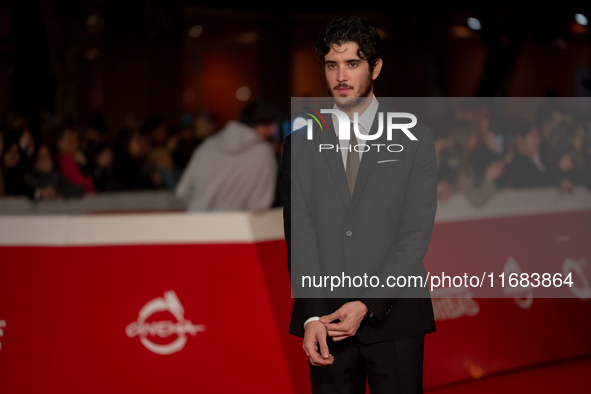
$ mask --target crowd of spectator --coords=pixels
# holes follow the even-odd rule
[[[430,125],[434,133],[438,168],[438,202],[446,202],[454,192],[462,192],[474,206],[479,207],[485,204],[496,191],[509,188],[546,187],[555,187],[564,192],[572,191],[575,185],[583,185],[591,189],[591,124],[587,118],[576,116],[558,108],[543,107],[538,109],[537,116],[530,121],[490,116],[488,108],[484,105],[475,105],[448,118],[432,119]]]
[[[157,116],[141,123],[129,118],[122,129],[114,131],[100,117],[83,124],[69,122],[54,124],[50,121],[41,124],[34,133],[28,119],[8,110],[0,125],[0,196],[26,195],[35,201],[77,197],[92,193],[132,190],[177,190],[184,171],[201,142],[217,133],[220,128],[207,112],[183,115],[178,125],[171,125]],[[486,106],[476,105],[457,111],[454,116],[427,120],[434,134],[438,168],[438,201],[443,204],[454,193],[462,192],[475,207],[483,206],[494,193],[502,189],[551,186],[565,192],[572,190],[575,185],[583,185],[591,189],[591,122],[586,118],[579,117],[558,108],[539,108],[536,118],[530,121],[493,117]],[[277,131],[267,139],[280,159],[281,138]],[[240,178],[257,180],[257,173]],[[281,205],[278,192],[272,205]]]
[[[164,119],[153,117],[141,123],[129,118],[122,129],[112,130],[102,118],[96,118],[85,124],[70,122],[53,122],[49,119],[34,130],[29,119],[12,111],[7,111],[0,126],[0,196],[15,196],[24,195],[36,200],[78,197],[86,194],[130,190],[174,190],[195,148],[208,136],[214,134],[218,127],[206,111],[192,115],[186,114],[180,120],[179,125],[169,125]]]

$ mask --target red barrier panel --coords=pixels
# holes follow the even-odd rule
[[[2,259],[0,282],[0,318],[6,322],[0,355],[0,392],[32,392],[55,393],[86,392],[116,393],[139,392],[254,392],[261,393],[292,392],[288,369],[255,246],[249,244],[235,245],[173,245],[46,248],[42,247],[5,247],[1,249]]]
[[[151,235],[149,244],[69,246],[83,244],[85,227],[94,238],[97,226],[111,223],[103,217],[87,217],[66,240],[42,241],[66,246],[0,246],[0,392],[72,393],[77,392],[200,392],[309,393],[308,367],[300,339],[287,334],[292,301],[289,288],[284,241],[279,237],[259,237],[260,229],[238,242],[156,243]],[[591,304],[590,300],[521,298],[517,299],[474,299],[467,292],[460,298],[434,299],[438,331],[427,336],[425,358],[425,387],[432,387],[513,368],[591,353]],[[485,269],[502,270],[511,256],[524,271],[533,269],[541,258],[556,262],[557,270],[566,259],[574,260],[587,276],[591,239],[591,211],[437,223],[425,262],[429,271],[450,265],[479,264]],[[101,232],[119,232],[123,222],[145,224],[146,216],[125,216],[115,220],[117,227],[101,227]],[[35,220],[19,230],[34,235]],[[61,229],[75,228],[61,223]],[[167,235],[174,229],[162,228]]]
[[[425,262],[427,269],[433,273],[452,268],[459,271],[468,270],[468,265],[476,265],[481,270],[498,274],[517,265],[525,273],[538,272],[542,269],[562,272],[564,262],[577,264],[583,277],[575,276],[575,291],[563,289],[570,299],[536,299],[537,289],[515,294],[515,298],[495,299],[472,299],[469,294],[478,290],[468,290],[465,298],[433,299],[437,323],[437,332],[426,337],[425,382],[427,386],[443,384],[459,380],[477,378],[489,373],[591,353],[591,300],[575,298],[576,294],[587,293],[590,275],[588,263],[591,259],[591,211],[582,211],[474,220],[436,224]]]

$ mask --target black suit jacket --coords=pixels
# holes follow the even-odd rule
[[[386,108],[381,104],[378,111],[384,114],[384,130],[380,139],[365,144],[399,144],[403,146],[403,152],[390,152],[382,146],[379,153],[375,146],[363,154],[352,198],[349,192],[341,153],[334,150],[318,152],[318,143],[338,145],[330,114],[325,117],[329,130],[314,127],[313,141],[308,141],[306,128],[294,132],[285,137],[282,164],[282,182],[284,201],[284,228],[288,252],[288,267],[293,285],[299,282],[300,265],[305,265],[304,273],[321,275],[340,274],[352,275],[376,274],[383,284],[388,275],[425,275],[423,260],[431,238],[437,204],[437,169],[433,135],[428,127],[420,123],[410,130],[419,141],[412,141],[399,130],[394,130],[392,141],[386,141]],[[325,315],[333,312],[346,302],[359,299],[374,313],[373,317],[364,319],[356,334],[361,343],[371,343],[399,339],[435,331],[433,311],[427,288],[415,289],[422,298],[403,298],[400,287],[383,289],[359,288],[355,294],[349,291],[338,298],[332,293],[327,297],[326,289],[311,289],[305,298],[295,297],[289,333],[302,337],[304,333],[303,324],[308,317]],[[370,135],[376,132],[379,123],[375,118]]]

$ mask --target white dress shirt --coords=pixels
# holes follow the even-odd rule
[[[376,116],[379,104],[374,94],[372,100],[372,101],[367,109],[363,113],[359,115],[359,131],[364,135],[368,135]],[[346,169],[347,156],[349,152],[349,140],[343,139],[339,139],[339,150],[343,159],[343,164]],[[357,138],[357,142],[361,162],[363,150],[365,145],[365,140]],[[336,115],[332,114],[332,119],[337,137],[339,136],[338,123],[339,125]],[[351,125],[350,133],[354,133],[353,125]],[[334,109],[338,109],[335,103]],[[354,153],[354,148],[350,150]],[[350,119],[352,123],[354,119]]]

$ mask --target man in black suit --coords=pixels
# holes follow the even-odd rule
[[[331,292],[326,288],[304,285],[303,276],[318,278],[334,276],[376,276],[383,284],[389,276],[425,276],[426,272],[422,261],[430,241],[437,203],[437,167],[432,131],[419,122],[412,130],[412,138],[406,133],[383,133],[375,140],[356,141],[355,127],[351,127],[351,139],[345,147],[340,132],[341,125],[335,116],[326,115],[326,129],[314,126],[311,141],[305,128],[294,132],[285,138],[282,165],[282,183],[284,190],[284,227],[288,250],[288,261],[294,299],[290,333],[304,338],[303,348],[309,359],[313,393],[364,393],[367,377],[371,393],[422,393],[422,374],[424,335],[436,330],[428,289],[365,285]],[[386,116],[388,109],[373,96],[373,82],[382,70],[380,38],[373,26],[356,17],[333,19],[319,36],[316,52],[323,69],[327,86],[337,108],[353,120],[358,113],[358,131],[364,135],[375,135],[379,125],[379,115]],[[343,149],[319,149],[320,144]]]

